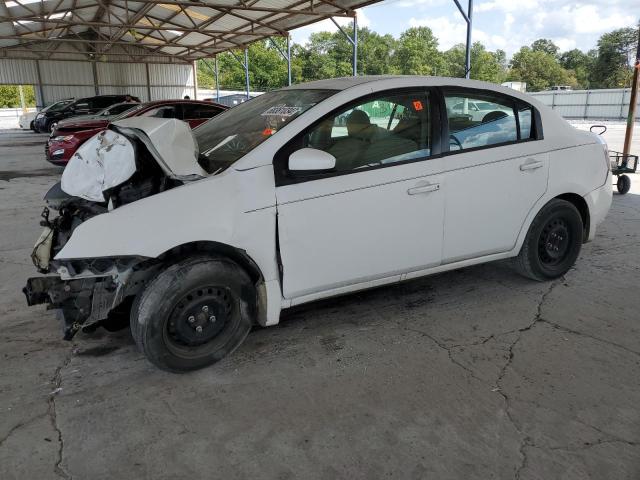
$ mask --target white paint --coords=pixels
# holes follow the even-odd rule
[[[267,302],[265,325],[277,323],[281,308],[335,295],[465,266],[517,255],[533,218],[550,199],[567,192],[584,196],[591,213],[590,239],[611,203],[611,176],[607,172],[603,147],[592,134],[574,129],[553,111],[528,96],[506,88],[482,82],[428,77],[382,77],[377,79],[357,78],[320,81],[292,88],[339,88],[340,92],[303,113],[222,173],[117,208],[82,223],[56,258],[63,259],[128,255],[155,257],[175,246],[194,241],[216,241],[245,251],[263,272]],[[500,92],[531,103],[540,111],[545,139],[474,151],[456,152],[437,158],[276,187],[272,162],[276,152],[303,129],[340,105],[373,92],[418,85],[454,85]],[[193,152],[177,153],[169,143],[158,147],[165,159],[169,156],[183,168],[193,161]],[[282,286],[278,262],[277,240],[282,264]],[[153,135],[153,128],[138,126]]]
[[[61,184],[62,190],[70,195],[79,197],[94,202],[106,202],[103,192],[121,184],[130,178],[136,171],[135,151],[132,144],[126,137],[111,130],[104,130],[92,137],[80,146],[71,158],[62,175]]]

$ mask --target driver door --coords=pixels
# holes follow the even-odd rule
[[[441,263],[444,195],[440,188],[440,159],[429,160],[433,151],[431,118],[432,114],[428,96],[424,91],[398,93],[386,92],[333,113],[315,124],[284,149],[286,165],[289,154],[301,148],[313,148],[330,153],[336,158],[336,166],[332,171],[307,173],[276,169],[279,247],[283,269],[283,296],[288,299],[312,296],[319,297],[352,289],[399,281],[404,273],[437,265]]]

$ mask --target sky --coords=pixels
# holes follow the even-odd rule
[[[573,1],[551,0],[474,0],[472,41],[480,41],[490,50],[503,49],[509,57],[524,45],[529,45],[538,38],[550,38],[564,51],[576,48],[586,51],[595,47],[601,34],[615,29],[635,26],[640,18],[640,0],[593,0]],[[453,0],[384,0],[379,3],[358,10],[358,24],[382,34],[390,34],[398,38],[401,32],[411,27],[424,26],[430,27],[439,41],[440,50],[445,50],[458,43],[464,43],[466,39],[466,25]],[[304,45],[313,31],[335,31],[336,27],[329,19],[291,32],[293,41]],[[459,0],[465,10],[468,0]],[[350,19],[336,19],[341,23],[349,23]]]

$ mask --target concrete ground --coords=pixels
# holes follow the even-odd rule
[[[213,367],[185,375],[166,374],[152,367],[136,349],[128,331],[77,336],[72,343],[61,341],[61,329],[53,314],[40,307],[27,308],[20,289],[34,270],[28,256],[38,233],[42,194],[61,172],[43,161],[43,135],[5,130],[0,133],[0,479],[226,479],[265,478],[294,479],[374,478],[427,479],[640,479],[640,265],[640,178],[634,177],[631,194],[615,195],[611,212],[592,243],[585,246],[576,266],[562,280],[541,284],[519,277],[504,263],[483,265],[320,303],[285,314],[280,326],[255,330],[232,356]],[[612,131],[611,143],[620,142],[619,133]]]

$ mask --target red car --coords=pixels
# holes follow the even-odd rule
[[[47,142],[45,149],[46,158],[51,164],[62,166],[66,165],[69,160],[82,143],[106,128],[111,121],[119,120],[125,118],[140,116],[147,116],[165,118],[175,118],[186,121],[192,129],[227,109],[228,107],[210,102],[191,100],[162,100],[137,105],[119,115],[100,118],[79,119],[75,122],[71,118],[55,128]]]

